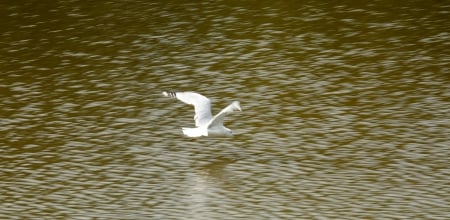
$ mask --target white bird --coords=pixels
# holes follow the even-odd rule
[[[237,110],[242,111],[238,100],[233,102],[213,117],[211,113],[211,101],[206,97],[197,93],[193,92],[163,92],[162,94],[167,97],[176,98],[181,101],[187,104],[193,105],[195,110],[195,115],[194,117],[196,128],[182,128],[182,131],[186,136],[195,138],[196,137],[206,136],[219,137],[228,137],[233,136],[232,131],[223,125],[223,121],[226,114],[233,112]]]

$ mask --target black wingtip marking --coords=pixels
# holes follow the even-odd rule
[[[168,91],[170,92],[164,91],[163,94],[165,96],[173,98],[176,98],[176,92],[172,92]]]

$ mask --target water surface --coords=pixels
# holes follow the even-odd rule
[[[34,1],[1,3],[0,98],[0,219],[449,219],[450,132],[449,13],[450,5],[442,1],[386,1],[329,3],[317,1],[246,1],[160,1],[119,1],[87,2],[75,1]],[[244,111],[227,116],[226,124],[237,135],[230,139],[202,139],[195,141],[183,137],[180,128],[193,126],[193,108],[182,103],[162,96],[162,90],[197,91],[213,99],[213,114],[236,99],[240,101]]]

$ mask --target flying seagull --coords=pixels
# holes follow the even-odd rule
[[[213,117],[211,113],[211,101],[206,97],[197,93],[193,92],[163,92],[162,94],[167,97],[176,98],[181,101],[187,104],[193,105],[195,110],[195,115],[194,117],[196,128],[182,128],[184,135],[195,138],[196,137],[206,136],[213,137],[228,137],[233,136],[232,131],[224,126],[223,122],[225,115],[232,112],[237,110],[241,111],[241,109],[239,101],[235,101],[233,102]]]

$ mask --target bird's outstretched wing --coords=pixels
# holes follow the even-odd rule
[[[212,118],[208,125],[208,128],[211,128],[217,126],[221,126],[223,125],[223,121],[226,114],[233,112],[237,110],[241,111],[240,103],[239,101],[235,101],[229,105]]]
[[[194,115],[195,124],[197,127],[208,124],[210,121],[212,117],[211,112],[211,101],[207,98],[204,96],[194,92],[163,92],[163,95],[169,97],[176,98],[181,101],[187,104],[193,105],[195,110],[195,117]]]

